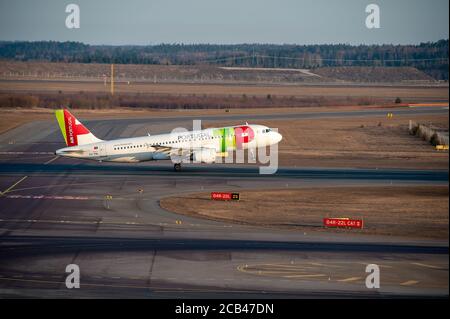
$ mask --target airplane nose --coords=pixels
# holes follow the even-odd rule
[[[279,143],[282,139],[283,138],[281,134],[277,132],[276,133],[276,142]]]
[[[282,135],[280,133],[276,132],[271,132],[273,133],[271,139],[275,145],[276,144],[279,143],[282,139]]]

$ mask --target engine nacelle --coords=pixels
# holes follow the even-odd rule
[[[193,151],[192,155],[192,159],[194,162],[203,163],[214,163],[216,160],[216,151],[213,149],[204,149],[197,151],[198,150]]]

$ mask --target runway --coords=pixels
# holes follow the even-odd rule
[[[274,175],[258,175],[258,167],[246,165],[185,165],[179,174],[173,172],[171,163],[160,162],[131,165],[87,162],[55,157],[52,152],[63,144],[55,123],[34,122],[0,135],[0,297],[62,297],[163,298],[186,297],[229,298],[372,297],[448,297],[448,241],[404,238],[392,236],[370,236],[359,233],[333,232],[304,232],[226,223],[178,215],[163,210],[159,205],[159,199],[176,194],[222,190],[242,191],[246,189],[354,185],[448,185],[448,171],[433,170],[306,168],[282,168]],[[148,129],[150,122],[153,133],[190,121],[189,117],[166,119],[134,119],[103,121],[89,121],[88,125],[99,137],[107,139],[139,134]],[[381,289],[371,290],[365,287],[365,266],[372,263],[380,265],[382,279]],[[71,263],[79,264],[81,272],[81,288],[68,290],[65,286],[65,266]],[[449,112],[441,108],[416,108],[409,112]],[[385,114],[384,110],[354,116],[377,116]],[[340,114],[311,114],[297,116],[344,116]],[[224,117],[208,117],[212,121],[221,121]],[[255,114],[251,120],[263,119]],[[232,120],[244,120],[243,115]]]

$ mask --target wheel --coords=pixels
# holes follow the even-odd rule
[[[180,163],[176,163],[175,165],[174,163],[174,171],[179,172],[181,169],[181,164]]]

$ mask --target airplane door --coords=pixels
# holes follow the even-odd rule
[[[99,146],[99,155],[103,157],[104,156],[106,156],[106,145],[105,143],[101,143]]]
[[[92,152],[90,152],[90,155],[97,158],[105,157],[106,155],[106,147],[105,143],[99,143],[101,144],[96,144],[93,148]]]

